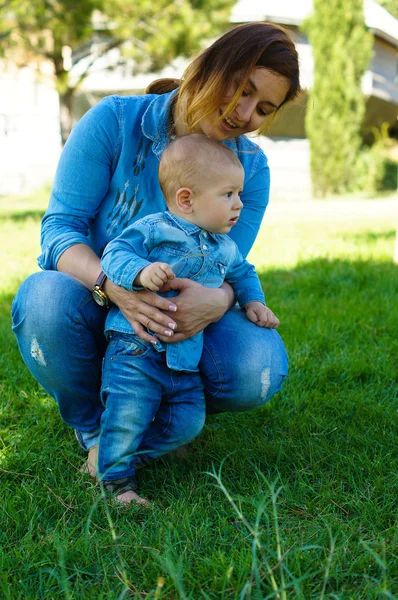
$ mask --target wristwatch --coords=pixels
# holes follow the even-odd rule
[[[104,285],[107,278],[106,274],[102,270],[98,277],[92,290],[92,294],[93,298],[98,305],[104,307],[109,307],[109,300],[106,294],[102,289]]]

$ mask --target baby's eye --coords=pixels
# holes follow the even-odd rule
[[[228,192],[225,194],[228,198],[232,197],[233,193],[231,190],[230,192]]]

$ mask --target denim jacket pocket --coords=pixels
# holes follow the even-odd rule
[[[154,346],[135,335],[128,335],[118,334],[117,336],[116,343],[114,349],[114,356],[144,356],[148,354]]]
[[[221,263],[216,263],[215,266],[217,273],[221,278],[224,281],[228,268],[229,267],[225,264]]]
[[[225,276],[229,267],[226,264],[218,262],[214,262],[212,267],[208,269],[206,274],[202,275],[202,281],[203,285],[213,288],[221,286],[225,279]]]

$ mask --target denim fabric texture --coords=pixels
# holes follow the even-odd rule
[[[13,327],[23,359],[32,374],[55,399],[65,422],[76,429],[81,445],[87,449],[98,443],[103,407],[100,400],[101,366],[106,344],[103,332],[106,312],[95,303],[87,289],[71,277],[56,270],[59,258],[66,249],[78,243],[89,244],[100,257],[106,245],[133,222],[147,215],[167,209],[158,183],[157,172],[160,156],[169,142],[168,121],[173,92],[165,95],[111,96],[103,99],[83,116],[74,127],[62,153],[54,180],[49,206],[42,221],[40,266],[44,271],[32,275],[23,282],[14,300],[12,309]],[[199,368],[205,390],[207,412],[245,411],[265,403],[281,386],[287,372],[287,356],[282,340],[275,330],[262,329],[247,320],[242,310],[233,309],[206,329]],[[269,191],[269,169],[264,152],[243,135],[225,143],[239,156],[245,172],[244,188],[241,198],[244,205],[238,222],[229,235],[245,258],[257,235],[268,201]],[[171,407],[164,403],[147,433],[153,441],[164,430],[164,422],[173,423]],[[155,448],[146,433],[138,451],[152,453]]]
[[[12,306],[13,327],[23,359],[33,375],[56,401],[63,420],[76,430],[82,447],[87,450],[99,442],[101,416],[103,409],[100,399],[101,367],[106,345],[104,330],[106,311],[95,303],[89,290],[67,274],[55,271],[43,271],[29,276],[22,284]],[[199,369],[205,393],[207,413],[248,411],[264,404],[281,388],[288,371],[288,360],[282,339],[276,330],[261,328],[249,321],[242,310],[234,307],[217,322],[208,326],[204,332],[203,350]],[[163,402],[154,420],[145,434],[138,451],[149,458],[158,450],[159,439],[163,444],[180,438],[179,423],[174,418],[174,407]]]
[[[242,257],[236,245],[227,235],[210,233],[167,210],[141,219],[125,229],[125,231],[107,246],[102,257],[101,266],[111,281],[128,290],[136,291],[143,288],[134,287],[133,282],[140,271],[152,262],[164,262],[169,263],[177,277],[191,279],[207,287],[216,288],[221,286],[224,280],[232,286],[237,300],[242,308],[251,301],[265,302],[260,282],[253,266]],[[185,371],[197,371],[202,352],[203,342],[203,331],[182,342],[166,344],[159,340],[155,347],[159,351],[166,351],[166,362],[170,369]],[[110,308],[105,327],[106,332],[115,331],[134,334],[134,330],[118,308],[115,306]],[[165,295],[172,296],[176,292],[172,292]]]
[[[123,231],[126,226],[147,215],[166,210],[166,205],[159,184],[157,174],[160,157],[169,143],[168,126],[170,103],[175,92],[159,96],[151,95],[119,97],[111,96],[103,99],[80,119],[73,129],[63,150],[54,180],[49,206],[43,219],[41,237],[42,253],[39,258],[39,266],[45,270],[54,270],[61,255],[66,249],[78,243],[89,244],[100,257],[107,243]],[[224,142],[238,155],[245,172],[244,188],[240,198],[244,204],[239,221],[229,235],[237,244],[243,256],[247,255],[256,237],[268,201],[269,191],[269,170],[266,158],[262,150],[245,136]]]
[[[157,458],[178,447],[193,440],[202,430],[205,420],[205,401],[202,382],[199,373],[175,372],[167,367],[164,353],[158,353],[152,345],[135,336],[112,332],[103,365],[101,398],[105,408],[101,420],[101,433],[98,460],[98,470],[102,480],[109,481],[121,479],[135,474],[135,462],[138,457],[140,465]],[[162,405],[164,416],[166,404],[168,408],[166,420],[157,415]],[[139,449],[146,433],[146,445],[151,444],[150,450]]]

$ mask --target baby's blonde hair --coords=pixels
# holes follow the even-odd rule
[[[214,139],[201,134],[191,134],[174,139],[167,147],[161,157],[158,173],[161,188],[168,205],[174,201],[178,189],[186,187],[197,193],[216,178],[222,171],[223,167],[231,164],[243,170],[243,168],[238,158],[232,150]]]

